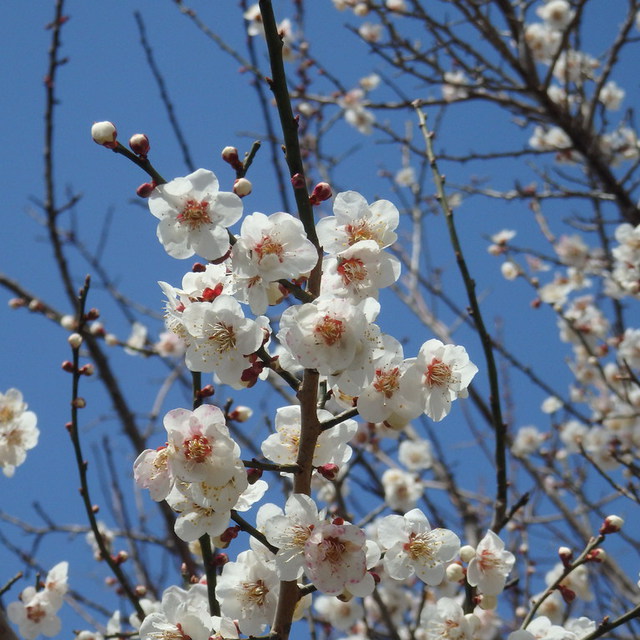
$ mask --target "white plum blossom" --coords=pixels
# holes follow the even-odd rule
[[[240,301],[249,303],[254,314],[261,314],[265,312],[269,303],[268,293],[271,283],[281,279],[296,279],[312,270],[318,259],[317,249],[307,238],[302,223],[290,214],[281,212],[267,216],[257,212],[243,219],[240,235],[232,251],[233,276],[236,284],[236,295]]]
[[[546,438],[545,434],[541,433],[535,426],[526,426],[520,428],[517,432],[511,447],[512,454],[519,457],[525,457],[537,451]]]
[[[476,633],[480,625],[480,620],[473,614],[465,615],[461,605],[452,598],[444,597],[438,600],[435,606],[429,605],[424,608],[420,620],[421,626],[426,627],[426,640],[476,640]]]
[[[314,529],[320,522],[317,506],[309,496],[293,493],[286,502],[284,513],[273,516],[265,522],[265,534],[270,543],[279,548],[275,560],[277,573],[281,580],[296,580],[303,569],[305,544]]]
[[[404,360],[402,345],[394,337],[384,334],[382,338],[382,347],[373,361],[374,375],[370,383],[363,387],[357,399],[357,405],[360,416],[370,422],[383,422],[394,416],[393,422],[400,420],[406,423],[422,414],[422,408],[417,400],[401,392],[401,378],[413,360]]]
[[[262,444],[262,453],[268,459],[279,464],[294,464],[297,459],[301,428],[301,410],[298,404],[277,409],[275,420],[275,432],[267,437]],[[358,426],[354,420],[348,419],[329,429],[322,431],[318,437],[312,460],[313,467],[317,467],[329,464],[344,465],[350,458],[353,450],[347,444],[356,434]],[[317,415],[319,422],[331,420],[334,415],[323,409],[317,409]]]
[[[149,490],[151,498],[155,501],[159,502],[165,499],[173,487],[175,479],[169,461],[169,457],[170,451],[167,446],[162,446],[155,450],[151,449],[147,449],[140,453],[134,463],[133,469],[135,482],[138,486]]]
[[[363,618],[364,614],[364,608],[360,600],[355,598],[345,601],[338,598],[324,595],[321,595],[314,599],[314,608],[322,619],[330,624],[334,627],[343,631],[347,631],[359,620]]]
[[[236,222],[242,214],[242,201],[235,193],[219,191],[218,179],[212,172],[204,169],[199,169],[185,177],[177,178],[165,184],[155,187],[149,198],[149,207],[152,214],[160,220],[157,231],[158,238],[169,255],[175,258],[184,259],[197,254],[208,260],[217,260],[229,251],[229,237],[227,228]]]
[[[605,107],[608,110],[614,111],[619,109],[624,98],[626,92],[613,81],[608,81],[602,88],[599,95],[599,100]]]
[[[401,442],[398,448],[398,461],[402,464],[410,471],[418,471],[431,468],[433,461],[433,454],[431,444],[428,440],[422,439],[406,439]]]
[[[476,548],[475,556],[469,562],[467,573],[467,580],[470,585],[477,587],[482,594],[491,596],[500,594],[503,590],[508,576],[515,562],[515,557],[511,552],[504,550],[504,543],[491,529],[479,543]]]
[[[215,592],[220,605],[223,616],[236,620],[241,633],[249,635],[258,635],[262,633],[268,624],[272,622],[275,614],[278,596],[279,581],[274,569],[262,561],[257,554],[249,550],[240,553],[235,562],[229,562],[224,565],[221,575],[218,579]]]
[[[525,27],[525,40],[533,55],[536,60],[548,63],[557,52],[562,42],[562,35],[558,30],[551,28],[548,24],[538,23],[533,23]]]
[[[276,337],[289,353],[295,362],[304,367],[317,369],[320,374],[325,375],[339,374],[346,370],[354,370],[356,365],[366,367],[361,380],[354,381],[355,386],[373,373],[371,362],[359,362],[370,352],[372,324],[381,309],[379,303],[372,298],[368,298],[355,305],[350,300],[325,295],[318,298],[313,302],[290,307],[283,312],[280,322],[280,330]],[[343,391],[349,393],[348,388]]]
[[[6,609],[8,619],[19,627],[19,631],[24,640],[33,640],[40,634],[50,637],[58,635],[61,629],[61,622],[57,615],[63,603],[64,596],[68,589],[68,562],[64,561],[54,566],[48,573],[44,582],[44,588],[37,592],[34,587],[28,586],[21,592],[19,601],[9,603]]]
[[[410,366],[402,378],[401,391],[405,397],[419,398],[424,412],[434,421],[439,421],[449,413],[452,401],[460,397],[465,398],[468,394],[467,387],[479,369],[470,361],[466,351],[463,346],[446,345],[436,339],[432,339],[423,344],[414,363]]]
[[[339,595],[346,589],[352,594],[358,596],[368,595],[374,589],[374,580],[367,570],[366,532],[354,525],[342,522],[338,519],[332,523],[324,522],[315,527],[305,543],[304,557],[306,574],[318,590],[329,595]]]
[[[552,29],[560,31],[567,27],[573,18],[574,14],[568,1],[566,0],[550,0],[545,4],[537,8],[536,12],[539,17],[543,19],[548,26]]]
[[[469,80],[464,71],[460,70],[454,71],[445,72],[443,79],[442,92],[443,99],[448,102],[453,102],[459,100],[463,100],[468,97],[468,90]]]
[[[414,508],[417,501],[422,495],[424,491],[424,486],[416,476],[398,469],[391,468],[386,470],[383,474],[381,480],[384,490],[386,504],[395,511],[406,512]]]
[[[208,612],[208,599],[206,585],[196,584],[186,591],[176,586],[172,586],[166,589],[163,594],[160,609],[151,613],[144,618],[139,630],[140,640],[152,640],[189,637],[193,640],[208,640],[212,630],[211,616]]]
[[[190,337],[186,354],[186,364],[192,371],[215,372],[222,383],[234,386],[239,386],[243,370],[249,368],[250,364],[245,357],[255,353],[263,343],[266,336],[258,322],[245,317],[240,303],[230,295],[220,295],[210,302],[197,302],[189,305],[182,313],[182,322]]]
[[[344,109],[344,115],[346,122],[355,128],[361,133],[369,136],[372,132],[372,126],[375,121],[375,117],[371,110],[366,108],[363,103],[365,92],[362,88],[354,88],[349,91],[342,97],[338,99],[338,105]]]
[[[323,265],[323,274],[321,290],[321,294],[332,294],[336,296],[345,297],[357,302],[369,297],[377,298],[379,289],[390,286],[399,279],[401,267],[399,260],[393,256],[381,250],[377,242],[373,240],[360,240],[336,255],[325,258]]]
[[[27,405],[23,400],[22,394],[19,390],[12,388],[4,394],[0,393],[0,465],[5,476],[9,477],[13,476],[15,469],[25,461],[27,451],[33,448],[37,445],[39,437],[39,431],[36,426],[37,418],[34,412],[27,410]]]
[[[377,523],[377,539],[382,549],[386,551],[384,558],[384,568],[393,579],[404,580],[415,573],[419,579],[431,586],[438,586],[445,577],[445,563],[450,561],[458,554],[460,547],[460,539],[452,531],[440,528],[432,529],[425,515],[418,509],[414,509],[403,515],[389,515]]]
[[[387,200],[381,200],[368,204],[362,195],[354,191],[338,192],[333,205],[333,211],[335,215],[326,217],[320,220],[317,225],[317,231],[320,242],[326,252],[333,255],[337,254],[356,243],[363,240],[375,240],[381,248],[386,248],[395,242],[397,238],[395,231],[399,223],[399,213],[397,207]]]

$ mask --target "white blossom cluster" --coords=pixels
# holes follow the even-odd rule
[[[37,418],[34,412],[27,410],[27,405],[23,400],[22,393],[16,389],[9,389],[5,394],[0,393],[0,466],[5,476],[9,477],[13,476],[15,469],[26,460],[26,452],[37,445],[40,432],[36,426]]]

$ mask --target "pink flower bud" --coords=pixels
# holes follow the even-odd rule
[[[72,362],[67,360],[62,363],[61,367],[65,372],[72,373],[74,370],[74,366]]]
[[[260,479],[263,473],[261,469],[249,468],[247,471],[247,479],[249,484],[252,485]]]
[[[95,122],[91,129],[92,138],[96,143],[109,148],[115,148],[117,145],[117,129],[110,121]]]
[[[312,193],[309,198],[310,205],[317,205],[324,201],[328,200],[332,196],[332,192],[331,188],[329,184],[325,182],[319,182],[314,188]]]
[[[73,349],[78,349],[81,345],[83,341],[83,339],[81,335],[77,333],[71,333],[73,334],[69,335],[67,339],[69,343]]]
[[[317,468],[317,470],[326,480],[335,480],[339,472],[339,468],[336,464],[328,463]]]
[[[236,169],[242,166],[239,160],[238,151],[235,147],[228,146],[223,149],[221,156],[223,160],[229,164],[235,169]]]
[[[148,198],[151,194],[157,185],[154,181],[141,184],[136,190],[137,195],[142,198]]]
[[[237,407],[232,411],[228,414],[228,419],[237,422],[244,422],[248,420],[252,416],[253,412],[251,408],[242,405]]]
[[[92,363],[88,363],[84,365],[79,369],[79,374],[87,376],[91,376],[95,373],[94,367]]]
[[[588,553],[586,560],[588,561],[595,562],[599,563],[604,561],[606,557],[606,553],[603,549],[599,548],[595,548]]]
[[[206,266],[201,263],[195,263],[192,267],[192,272],[197,273],[203,272],[206,271]]]
[[[150,145],[148,137],[144,134],[139,133],[131,136],[129,140],[129,145],[132,151],[139,156],[145,160],[150,149]]]
[[[620,517],[615,515],[610,515],[605,518],[600,528],[599,533],[603,535],[619,532],[624,524],[624,520]]]
[[[294,189],[298,189],[306,187],[305,186],[305,179],[303,175],[299,173],[295,173],[291,178],[291,183]]]
[[[569,547],[563,546],[558,549],[558,554],[563,565],[566,567],[570,565],[573,558],[573,552]]]
[[[8,303],[9,307],[13,309],[17,309],[25,306],[26,302],[24,298],[11,298]]]
[[[229,561],[228,555],[225,553],[219,553],[214,556],[213,561],[214,566],[219,567],[223,566],[225,564]]]
[[[203,387],[199,390],[197,394],[199,398],[205,398],[213,396],[215,392],[213,385],[209,384]]]
[[[251,182],[247,179],[243,177],[235,180],[233,188],[233,192],[240,197],[244,197],[248,195],[252,192],[252,186]]]
[[[569,604],[575,600],[576,596],[576,592],[561,584],[558,587],[558,588],[565,602]]]

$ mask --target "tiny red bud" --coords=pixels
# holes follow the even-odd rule
[[[67,360],[62,363],[61,368],[65,371],[71,374],[74,370],[74,366],[72,362]]]
[[[136,190],[136,195],[142,198],[148,198],[156,187],[157,185],[155,181],[145,183],[141,184]]]
[[[215,392],[215,390],[212,384],[208,384],[200,389],[197,394],[199,398],[205,398],[213,396]]]
[[[203,272],[206,271],[206,265],[205,265],[201,263],[197,262],[193,264],[192,268],[192,272],[197,273]]]
[[[136,154],[145,159],[150,149],[150,145],[148,137],[144,134],[139,133],[131,136],[129,140],[129,145],[132,151]]]
[[[567,604],[569,604],[575,600],[576,596],[576,592],[561,584],[558,587],[562,597]]]
[[[294,189],[297,189],[304,188],[306,184],[305,179],[303,175],[299,173],[295,173],[291,178],[291,183]]]
[[[573,552],[570,548],[563,546],[558,549],[558,554],[563,565],[566,567],[570,565],[573,558]]]
[[[310,205],[317,205],[324,201],[328,200],[332,196],[332,192],[331,188],[329,184],[325,182],[319,182],[314,188],[312,193],[309,198]]]
[[[249,484],[252,485],[260,479],[263,473],[262,469],[250,468],[247,471],[247,479]]]
[[[336,464],[328,463],[317,468],[317,470],[326,480],[335,480],[339,472],[339,468]]]
[[[146,586],[142,585],[137,585],[135,588],[135,594],[139,597],[143,597],[147,594],[147,590]]]
[[[79,369],[79,374],[87,376],[92,376],[94,373],[94,367],[92,363],[88,363],[84,365]]]
[[[595,562],[599,563],[604,561],[606,557],[606,553],[603,549],[599,548],[594,548],[596,549],[591,550],[587,556],[587,561]]]
[[[344,519],[341,517],[337,517],[333,519],[332,524],[339,526],[343,525],[344,523]]]
[[[226,529],[219,537],[222,542],[227,544],[237,537],[240,530],[240,526],[231,526]]]
[[[624,520],[620,517],[615,515],[610,515],[605,518],[600,528],[599,533],[603,535],[619,532],[624,524]]]
[[[225,553],[219,553],[214,556],[213,561],[214,566],[219,567],[223,566],[225,564],[229,561],[228,555]]]
[[[97,513],[101,510],[100,509],[99,505],[95,504],[91,506],[91,509],[92,513],[96,514]]]
[[[94,308],[91,308],[85,315],[85,317],[87,321],[91,321],[95,320],[100,317],[100,313],[98,309]]]

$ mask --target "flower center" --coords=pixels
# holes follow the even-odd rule
[[[269,236],[264,236],[260,242],[255,246],[254,250],[258,256],[258,262],[260,262],[267,256],[276,256],[279,262],[283,261],[284,248],[281,243]]]
[[[345,226],[345,231],[347,234],[349,247],[361,240],[377,240],[376,234],[374,232],[370,227],[368,221],[363,219],[359,219],[353,223]]]
[[[187,225],[192,231],[197,229],[203,225],[213,223],[209,215],[209,203],[205,201],[200,202],[195,200],[188,200],[185,204],[181,213],[177,216],[177,220],[182,224]]]
[[[218,323],[214,324],[208,338],[217,344],[216,349],[219,354],[236,348],[236,337],[234,327],[225,324],[219,321]]]
[[[242,583],[244,599],[249,602],[260,607],[264,606],[269,589],[267,588],[262,580],[251,583]]]
[[[348,258],[350,259],[339,260],[337,271],[342,278],[344,285],[347,286],[353,283],[359,283],[366,279],[367,275],[367,270],[362,260],[355,258]]]
[[[5,406],[0,408],[0,424],[8,423],[13,420],[15,416],[13,410],[9,406]]]
[[[373,383],[374,389],[385,396],[388,399],[392,397],[394,393],[398,390],[399,386],[400,371],[398,367],[388,370],[380,369],[376,369],[375,374],[375,379]]]
[[[325,538],[322,544],[324,555],[324,559],[330,563],[335,565],[341,562],[343,556],[347,549],[345,543],[337,537],[330,536]]]
[[[435,563],[433,557],[439,543],[434,538],[431,532],[427,532],[425,533],[410,533],[409,542],[404,545],[404,549],[412,560],[426,559],[432,567]]]
[[[428,365],[425,373],[426,383],[429,387],[438,386],[447,386],[451,381],[453,376],[451,368],[446,364],[435,357],[429,365]]]
[[[333,346],[340,340],[345,331],[345,327],[343,321],[327,315],[314,327],[314,334],[323,342],[328,346]]]
[[[203,463],[212,452],[212,447],[206,437],[200,434],[196,434],[190,438],[183,441],[183,448],[185,457],[189,460],[196,463]]]
[[[26,607],[26,614],[28,619],[37,624],[46,616],[46,611],[40,603],[35,605],[30,605]]]
[[[484,572],[491,571],[495,571],[502,570],[504,564],[501,558],[495,555],[491,550],[486,549],[481,552],[479,560],[480,569]]]

